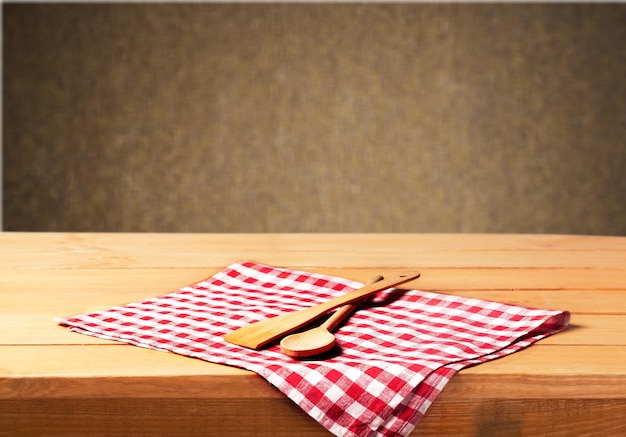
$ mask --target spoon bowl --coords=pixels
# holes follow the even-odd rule
[[[290,335],[282,339],[280,343],[281,352],[286,355],[298,358],[303,358],[321,354],[330,350],[335,346],[336,342],[335,336],[326,328],[322,326],[318,326],[303,332]]]

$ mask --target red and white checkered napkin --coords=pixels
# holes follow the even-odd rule
[[[225,342],[222,337],[232,330],[258,320],[316,304],[363,285],[351,280],[245,262],[234,264],[209,279],[160,297],[65,319],[59,322],[76,332],[248,369],[264,377],[332,433],[339,436],[407,436],[449,380],[460,369],[512,353],[566,327],[570,315],[565,311],[549,311],[427,292],[394,289],[381,292],[356,313],[335,333],[341,349],[319,360],[298,361],[281,354],[278,344],[257,352]]]

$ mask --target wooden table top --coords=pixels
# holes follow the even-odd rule
[[[608,435],[626,435],[626,237],[543,235],[419,234],[206,234],[0,233],[0,435],[84,435],[155,434],[184,435],[211,430],[210,435],[282,435],[321,436],[329,434],[259,376],[247,371],[68,332],[52,319],[155,297],[202,280],[234,262],[244,260],[340,276],[364,282],[374,274],[419,269],[422,277],[407,285],[413,288],[544,308],[571,310],[570,328],[513,355],[464,370],[454,377],[414,431],[414,435]]]

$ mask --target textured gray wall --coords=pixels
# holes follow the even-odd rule
[[[158,4],[3,4],[4,96],[4,230],[72,231],[339,232],[539,232],[626,235],[626,6],[621,4]]]

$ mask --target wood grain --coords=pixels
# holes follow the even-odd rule
[[[365,283],[375,273],[391,274],[412,269],[420,270],[421,278],[406,287],[539,307],[571,310],[572,316],[568,329],[516,354],[461,371],[444,390],[413,434],[429,436],[490,435],[625,435],[626,429],[626,332],[626,238],[555,235],[249,234],[60,234],[1,233],[0,238],[0,435],[187,435],[210,429],[213,435],[285,435],[320,436],[329,434],[264,380],[247,371],[68,332],[54,322],[53,317],[63,317],[161,295],[206,278],[235,261],[248,260],[346,277]]]

